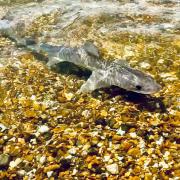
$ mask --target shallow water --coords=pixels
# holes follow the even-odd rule
[[[102,0],[98,1],[88,0],[46,0],[42,1],[0,0],[0,83],[0,138],[0,179],[13,177],[31,179],[43,179],[50,177],[57,179],[63,177],[67,179],[78,178],[101,179],[105,177],[116,179],[153,179],[178,179],[179,175],[178,154],[179,143],[180,95],[179,91],[180,85],[180,54],[180,0],[144,0],[124,1]],[[80,94],[76,93],[85,80],[86,72],[78,70],[71,65],[61,64],[55,72],[48,70],[45,64],[47,60],[46,54],[36,54],[22,45],[25,38],[34,38],[38,43],[45,42],[55,45],[81,46],[86,40],[91,40],[98,48],[103,59],[110,61],[117,59],[124,59],[134,67],[152,75],[163,88],[151,97],[129,92],[115,87],[100,90],[91,94]],[[7,161],[2,165],[2,159]]]

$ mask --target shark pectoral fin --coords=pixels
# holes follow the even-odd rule
[[[94,91],[95,90],[101,88],[106,87],[109,85],[106,82],[106,78],[105,71],[101,70],[97,70],[99,71],[93,71],[92,75],[89,78],[86,82],[86,83],[83,84],[78,92],[81,93],[81,92],[85,93]]]
[[[47,67],[51,69],[52,68],[54,67],[59,63],[64,61],[59,58],[50,58],[46,65],[47,65]]]
[[[95,57],[99,58],[99,53],[98,49],[92,42],[88,41],[86,41],[84,45],[83,46],[83,47],[88,54],[91,55],[95,56]]]

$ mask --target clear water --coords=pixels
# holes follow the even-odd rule
[[[23,179],[44,179],[48,176],[61,177],[72,179],[73,173],[75,178],[100,179],[107,175],[111,179],[118,179],[122,175],[123,179],[167,179],[179,179],[178,163],[179,131],[180,103],[180,80],[180,0],[69,0],[0,0],[0,114],[0,158],[2,159],[1,153],[12,154],[12,161],[7,169],[0,170],[0,179]],[[28,50],[20,45],[25,38],[34,38],[38,43],[47,42],[55,45],[64,44],[70,46],[82,45],[87,40],[93,40],[104,60],[124,59],[129,62],[132,66],[152,75],[162,87],[161,91],[151,96],[143,96],[120,91],[115,89],[114,94],[109,90],[100,92],[95,97],[91,94],[76,94],[85,79],[61,73],[55,73],[46,68],[42,61],[41,57],[37,58]],[[119,171],[114,174],[107,173],[107,165],[114,163],[113,168],[119,166]],[[62,68],[65,72],[68,64],[63,64]],[[68,164],[67,159],[72,159],[72,166]],[[64,169],[61,159],[64,161]]]

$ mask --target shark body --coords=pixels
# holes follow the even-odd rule
[[[47,44],[41,43],[43,44],[38,45],[33,41],[23,38],[19,37],[16,32],[19,30],[24,28],[23,22],[14,23],[7,20],[0,20],[0,33],[4,34],[13,39],[19,44],[25,45],[27,47],[32,50],[39,52],[40,50],[45,51],[48,55],[49,60],[47,64],[51,69],[60,62],[66,61],[73,63],[78,66],[83,67],[92,71],[92,74],[86,82],[80,88],[79,92],[91,92],[97,89],[102,88],[108,87],[113,85],[131,91],[143,94],[152,94],[160,90],[161,87],[151,76],[131,67],[123,60],[116,60],[112,62],[106,61],[101,59],[97,48],[93,43],[87,41],[84,45],[80,47],[76,47],[72,48],[73,47],[59,46],[54,46]]]
[[[44,51],[48,54],[49,60],[47,64],[50,68],[56,66],[60,62],[67,61],[73,63],[78,66],[86,68],[92,71],[92,75],[88,79],[80,88],[79,92],[91,92],[97,89],[102,88],[108,87],[113,85],[131,91],[143,94],[152,94],[160,90],[161,87],[151,76],[131,67],[123,60],[116,60],[112,62],[101,60],[97,47],[91,42],[86,42],[83,46],[74,48],[70,47],[62,46],[54,46],[47,44],[40,44],[38,49]]]

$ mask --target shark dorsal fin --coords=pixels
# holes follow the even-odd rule
[[[92,42],[88,41],[86,41],[83,46],[83,47],[88,54],[96,57],[99,58],[99,52],[97,48]]]

